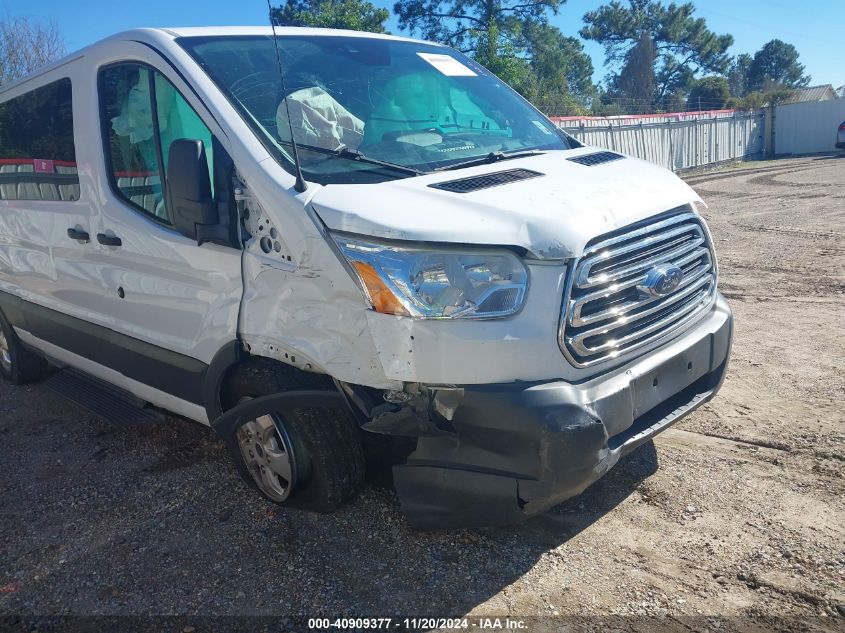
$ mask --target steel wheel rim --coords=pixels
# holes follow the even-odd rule
[[[246,466],[258,488],[274,501],[281,502],[288,498],[294,486],[296,472],[292,444],[281,422],[275,416],[267,414],[245,423],[237,430],[237,438],[242,457]]]
[[[12,361],[8,343],[5,333],[0,330],[0,364],[6,372],[10,372],[12,368]]]

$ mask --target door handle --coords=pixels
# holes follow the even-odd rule
[[[100,244],[117,247],[122,245],[122,241],[119,237],[107,235],[103,233],[97,233],[97,239]]]
[[[79,240],[88,243],[90,239],[89,233],[83,230],[78,229],[74,228],[68,228],[67,233],[68,237],[75,240]]]

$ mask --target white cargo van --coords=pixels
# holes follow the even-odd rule
[[[421,528],[493,525],[528,517],[582,491],[627,453],[715,395],[725,374],[732,336],[732,313],[717,289],[716,260],[697,194],[672,173],[639,160],[578,144],[484,68],[450,48],[404,38],[329,30],[269,28],[137,29],[106,39],[0,90],[0,370],[15,384],[52,374],[70,397],[113,411],[168,411],[209,425],[228,442],[237,468],[247,482],[274,502],[326,511],[351,498],[363,480],[365,443],[374,437],[392,438],[394,482],[409,522]]]

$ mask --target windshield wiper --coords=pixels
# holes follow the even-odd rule
[[[516,150],[518,151],[506,152],[499,151],[492,152],[485,156],[437,168],[433,171],[446,171],[487,164],[491,164],[499,161],[524,157],[544,154],[545,152],[538,150]]]
[[[331,156],[335,156],[346,159],[381,166],[399,171],[409,175],[421,175],[427,173],[401,164],[393,163],[370,157],[358,151],[343,145],[336,149],[330,149],[301,143],[297,141],[296,146],[301,149]]]

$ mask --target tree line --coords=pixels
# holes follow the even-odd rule
[[[456,48],[488,68],[549,115],[595,114],[600,115],[718,109],[728,107],[753,109],[782,99],[792,90],[810,84],[795,46],[775,38],[753,54],[744,53],[733,57],[726,52],[733,43],[732,35],[714,33],[702,18],[696,16],[693,2],[664,4],[661,0],[614,0],[584,15],[580,38],[566,36],[548,20],[562,10],[567,0],[396,0],[392,10],[402,31]],[[337,28],[384,33],[391,13],[367,0],[287,0],[271,10],[270,19],[277,25]],[[0,18],[0,85],[64,55],[65,45],[56,24],[40,25],[27,18]],[[607,74],[600,86],[593,83],[594,66],[581,41],[590,40],[604,46]]]
[[[56,23],[42,24],[25,17],[7,16],[0,19],[0,85],[17,79],[63,56],[66,52],[64,40]]]
[[[791,91],[811,82],[794,46],[775,38],[753,54],[728,55],[734,37],[713,32],[702,18],[696,16],[693,2],[664,4],[661,0],[614,0],[583,16],[584,25],[579,34],[583,40],[593,40],[604,47],[608,73],[602,86],[592,82],[594,67],[581,39],[565,36],[548,18],[559,13],[567,0],[397,0],[392,8],[401,30],[421,38],[445,44],[469,55],[504,80],[549,115],[614,114],[720,109],[726,107],[755,108],[781,99]],[[339,28],[385,33],[390,12],[366,0],[288,0],[270,12],[276,25]]]

